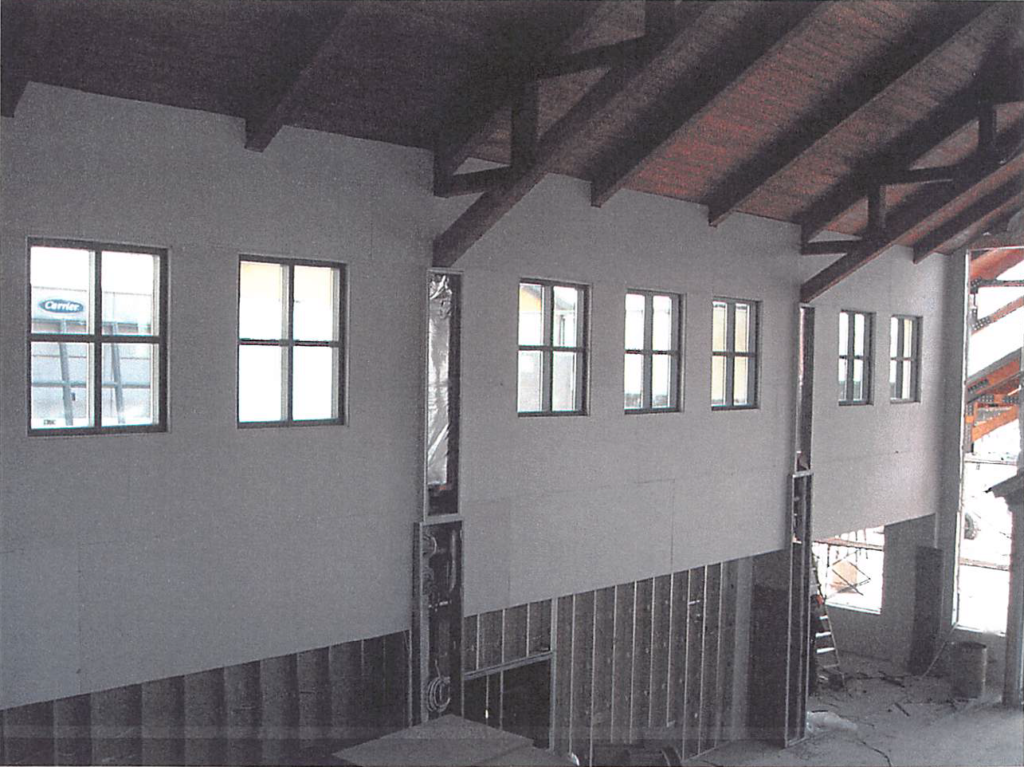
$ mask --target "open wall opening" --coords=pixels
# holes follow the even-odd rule
[[[831,607],[852,608],[876,613],[881,611],[883,587],[883,569],[885,541],[884,527],[874,527],[843,533],[839,535],[815,541],[813,548],[818,577],[826,603]]]
[[[1011,515],[1005,503],[988,492],[990,488],[1016,474],[1021,442],[1019,423],[1021,345],[1024,338],[1024,247],[978,250],[971,254],[968,304],[970,313],[967,340],[967,377],[965,388],[964,456],[961,489],[961,505],[958,536],[956,623],[961,627],[994,634],[1005,634],[1009,584]]]

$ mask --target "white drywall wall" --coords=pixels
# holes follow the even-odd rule
[[[13,119],[2,122],[3,206],[0,235],[0,401],[1,707],[260,658],[405,628],[409,625],[411,528],[420,504],[424,285],[431,241],[468,202],[431,198],[429,153],[285,128],[262,155],[242,149],[242,121],[31,85]],[[461,480],[467,539],[466,610],[471,613],[763,552],[784,545],[791,457],[798,292],[809,262],[797,255],[797,228],[737,214],[713,230],[699,205],[623,191],[600,210],[591,207],[586,183],[552,175],[531,192],[457,264],[464,276]],[[167,434],[28,438],[25,433],[25,240],[32,235],[137,243],[170,248],[170,430]],[[819,310],[815,458],[819,519],[833,532],[930,513],[937,466],[930,390],[938,373],[932,283],[941,283],[941,259],[914,268],[902,249],[865,268],[844,289],[815,303],[879,311],[879,334],[889,311],[925,314],[925,401],[918,406],[877,405],[835,412],[830,309]],[[239,430],[234,421],[237,258],[244,253],[342,260],[350,266],[350,426]],[[566,279],[592,286],[589,416],[521,419],[516,414],[516,287],[521,276]],[[682,413],[626,416],[622,411],[623,300],[630,287],[675,291],[685,296],[684,409]],[[710,411],[710,301],[717,295],[762,301],[760,408],[753,411]],[[852,475],[862,477],[854,503],[846,503]],[[897,482],[914,487],[891,503]]]

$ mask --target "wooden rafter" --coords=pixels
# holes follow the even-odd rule
[[[1019,247],[1007,247],[987,250],[974,256],[971,260],[969,270],[969,277],[971,281],[982,279],[996,279],[1006,271],[1024,260],[1024,250]]]
[[[546,131],[536,144],[531,162],[512,167],[507,182],[483,194],[444,232],[435,239],[433,261],[435,266],[451,266],[554,167],[565,152],[578,142],[582,134],[595,118],[614,107],[618,99],[641,87],[646,78],[655,78],[666,62],[670,61],[686,43],[686,30],[694,20],[710,9],[706,5],[684,3],[673,7],[671,26],[646,35],[635,59],[623,61],[612,67],[568,112]]]
[[[709,223],[714,226],[722,223],[729,214],[748,200],[764,185],[793,165],[799,158],[862,109],[874,102],[941,54],[977,33],[979,29],[991,24],[991,18],[1002,12],[998,7],[988,7],[966,24],[959,27],[942,26],[926,35],[917,35],[897,51],[891,52],[882,60],[874,63],[834,94],[802,122],[761,154],[745,164],[723,181],[706,200]]]
[[[896,211],[883,231],[870,233],[857,247],[806,281],[801,288],[801,301],[809,302],[877,257],[915,228],[937,218],[942,211],[959,200],[972,194],[1006,164],[1018,160],[1022,155],[1022,148],[1014,135],[1015,144],[988,155],[972,158],[965,163],[964,170],[957,181],[935,189],[922,204]]]
[[[0,92],[0,115],[7,117],[14,117],[17,105],[28,83],[31,53],[30,43],[36,22],[33,7],[25,2],[10,3],[6,1],[3,5],[3,17],[0,26]]]
[[[311,84],[320,74],[328,62],[344,48],[344,16],[350,7],[348,2],[339,3],[331,30],[311,54],[302,67],[287,78],[284,84],[267,103],[255,105],[245,120],[245,148],[255,151],[262,152],[279,132],[293,117],[297,108],[302,105]]]
[[[974,240],[968,243],[968,247],[973,251],[1013,248],[1024,248],[1024,230],[998,232],[998,226],[993,226],[994,231],[986,233]],[[1007,221],[1019,211],[1013,211],[1005,217]]]
[[[928,233],[914,245],[914,262],[918,264],[934,252],[941,252],[954,240],[970,228],[976,226],[985,226],[1004,214],[1007,206],[1014,205],[1019,208],[1022,186],[1021,179],[1017,178],[986,195]]]
[[[809,26],[829,10],[828,4],[807,4],[798,7],[797,12],[788,16],[784,27],[775,39],[762,39],[764,35],[752,34],[750,40],[740,40],[731,55],[724,50],[716,66],[674,86],[663,100],[667,106],[661,110],[658,118],[645,126],[643,134],[609,153],[610,158],[595,175],[591,189],[591,201],[594,206],[601,206],[675,142],[686,129],[718,103],[728,98],[745,82],[759,74],[772,63],[774,55],[784,50],[803,34]]]
[[[435,188],[445,186],[465,160],[471,156],[478,145],[493,133],[524,80],[547,74],[557,74],[559,64],[569,71],[575,71],[571,64],[595,66],[600,62],[596,59],[612,55],[605,45],[602,51],[590,51],[591,60],[584,62],[584,51],[575,56],[575,50],[593,30],[598,29],[616,10],[617,3],[612,0],[594,3],[576,26],[568,30],[540,54],[540,60],[527,67],[523,72],[500,72],[473,85],[473,93],[461,107],[450,107],[447,111],[452,118],[436,141],[434,163]]]

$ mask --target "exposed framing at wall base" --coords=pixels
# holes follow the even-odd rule
[[[636,749],[672,747],[683,759],[708,750],[738,736],[733,695],[740,569],[736,560],[465,617],[464,626],[464,671],[467,677],[553,656],[551,708],[551,746],[557,754],[575,753],[583,765],[615,763]]]
[[[0,763],[14,765],[87,764],[135,765],[218,764],[229,765],[291,763],[304,750],[328,751],[395,731],[408,725],[408,632],[396,633],[179,676],[7,709],[0,712]]]

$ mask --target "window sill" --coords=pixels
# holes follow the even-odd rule
[[[588,412],[580,410],[581,411],[535,411],[517,412],[517,416],[525,418],[533,418],[585,416],[589,415]]]
[[[920,399],[891,399],[889,404],[898,405],[920,404]]]
[[[237,422],[237,428],[242,429],[283,428],[321,426],[341,426],[346,425],[344,421],[340,419],[322,419],[318,420],[284,421],[248,422]]]
[[[838,404],[841,407],[865,407],[873,405],[873,403],[869,401],[862,402],[846,401],[839,401]]]
[[[752,411],[759,410],[759,406],[755,404],[756,405],[712,405],[712,412],[741,411]]]
[[[156,424],[158,425],[112,426],[103,427],[45,428],[29,428],[27,433],[29,437],[89,436],[101,436],[121,434],[166,433],[168,430],[166,424]]]
[[[670,408],[636,408],[624,409],[624,415],[670,414],[682,412],[681,408],[675,407]]]

